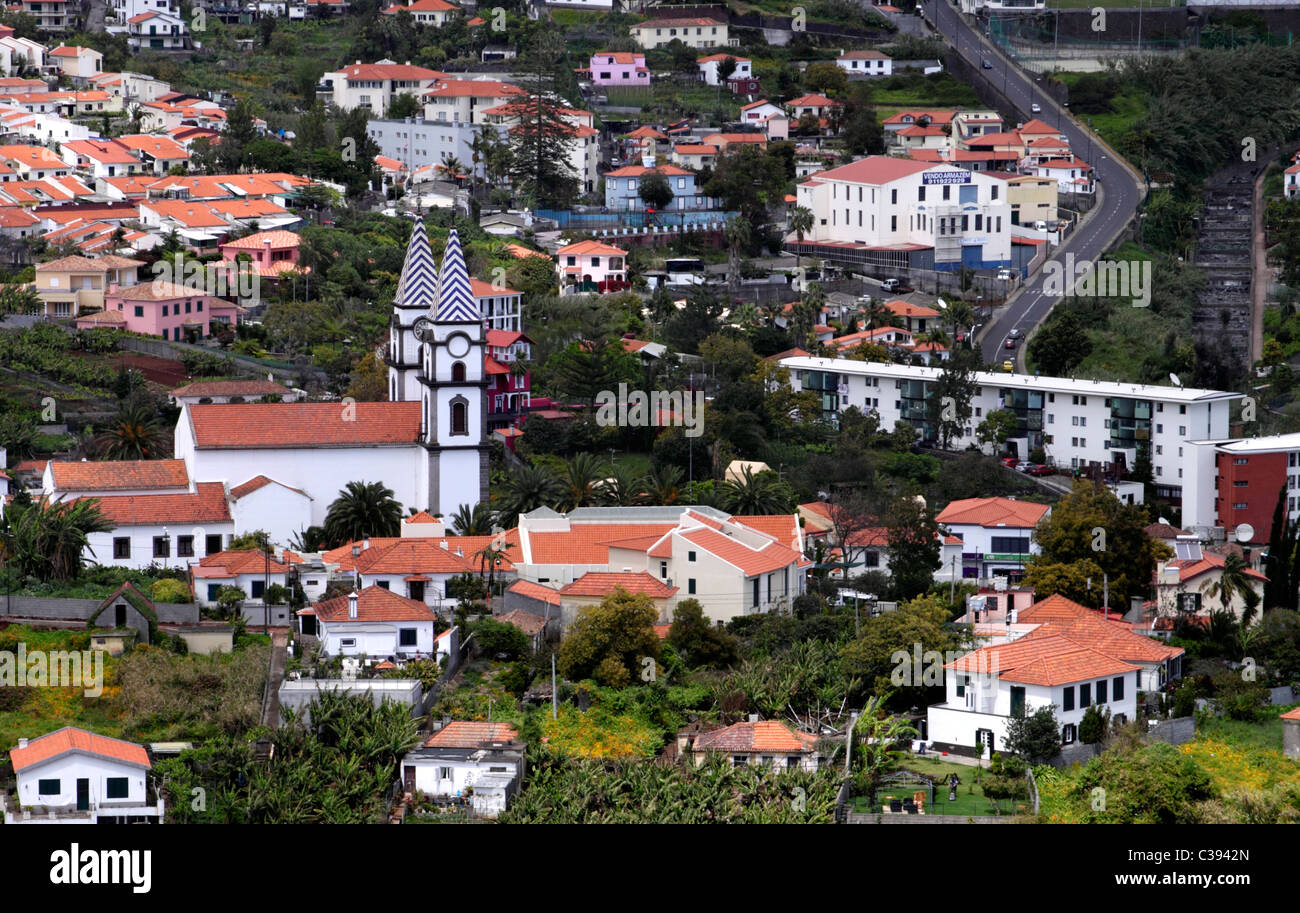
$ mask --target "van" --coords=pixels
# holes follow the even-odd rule
[[[882,280],[882,286],[885,291],[895,291],[901,287],[901,280],[894,278]]]
[[[1048,223],[1044,220],[1039,220],[1034,223],[1034,229],[1040,231],[1048,231]]]

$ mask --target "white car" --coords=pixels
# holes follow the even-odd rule
[[[1031,103],[1031,112],[1036,114],[1041,112],[1041,106],[1037,103]]]

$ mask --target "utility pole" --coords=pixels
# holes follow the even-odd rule
[[[556,683],[556,665],[554,653],[553,652],[551,657],[552,687],[552,717],[555,721],[558,717],[558,709]]]
[[[951,562],[950,583],[950,603],[955,602],[955,567],[957,556],[954,555]]]

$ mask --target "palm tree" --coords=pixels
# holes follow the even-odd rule
[[[108,460],[144,460],[162,458],[170,453],[167,440],[168,436],[156,411],[146,404],[136,401],[123,404],[109,426],[99,435],[96,441],[101,458]]]
[[[805,235],[812,230],[815,220],[813,212],[806,207],[796,206],[790,216],[790,229],[796,236],[797,241],[800,245],[804,240]],[[801,254],[796,252],[797,270],[801,270]]]
[[[1224,610],[1231,611],[1231,604],[1234,597],[1240,595],[1244,604],[1240,619],[1241,627],[1249,626],[1254,617],[1260,601],[1260,597],[1253,587],[1250,566],[1240,554],[1234,552],[1225,556],[1221,572],[1216,580],[1207,581],[1201,588],[1202,592],[1217,598]]]
[[[648,474],[640,480],[639,487],[643,489],[643,500],[645,504],[662,505],[672,505],[679,499],[684,478],[680,467],[669,464],[656,467],[652,467]]]
[[[579,507],[589,506],[597,503],[602,474],[596,457],[589,453],[579,453],[566,463],[562,483],[566,489],[563,500],[563,509],[567,511]]]
[[[519,515],[544,507],[554,507],[562,502],[565,496],[565,485],[546,468],[527,464],[513,470],[504,486],[498,511],[498,523],[508,527],[517,525]]]
[[[44,494],[38,501],[21,508],[13,506],[1,529],[6,551],[21,576],[41,581],[74,579],[79,574],[83,564],[83,552],[90,551],[88,534],[112,531],[116,527],[100,512],[98,499],[78,499],[70,501],[51,502]]]
[[[724,233],[729,248],[728,267],[728,288],[729,298],[728,307],[732,306],[739,296],[741,276],[740,271],[740,261],[741,251],[749,245],[751,238],[750,224],[744,216],[737,216],[727,222]]]
[[[507,552],[514,548],[513,544],[504,541],[504,536],[494,538],[492,542],[476,553],[480,563],[480,572],[486,571],[486,581],[489,604],[494,592],[496,569],[507,556]]]
[[[331,546],[336,547],[352,541],[373,537],[396,537],[400,535],[402,508],[395,498],[394,492],[381,482],[349,482],[328,508],[325,523],[325,535]]]
[[[747,515],[762,515],[783,513],[792,510],[791,499],[777,475],[769,470],[755,475],[749,466],[745,466],[739,479],[723,483],[723,508],[732,514]]]
[[[437,167],[450,179],[459,187],[461,182],[464,166],[457,157],[444,152],[441,163]]]
[[[463,504],[454,512],[451,518],[452,530],[457,536],[475,536],[490,535],[492,531],[493,512],[485,501],[472,505]]]
[[[637,480],[622,466],[616,466],[607,478],[600,483],[600,493],[602,502],[607,505],[614,506],[628,506],[636,504],[639,498],[641,486]]]

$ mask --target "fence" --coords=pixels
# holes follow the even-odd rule
[[[694,228],[701,229],[720,229],[739,213],[710,210],[690,210],[657,212],[652,215],[640,210],[588,212],[580,212],[569,210],[536,210],[536,218],[555,221],[560,229],[593,230],[604,230],[622,233],[632,233],[631,229],[644,229],[677,230]]]

